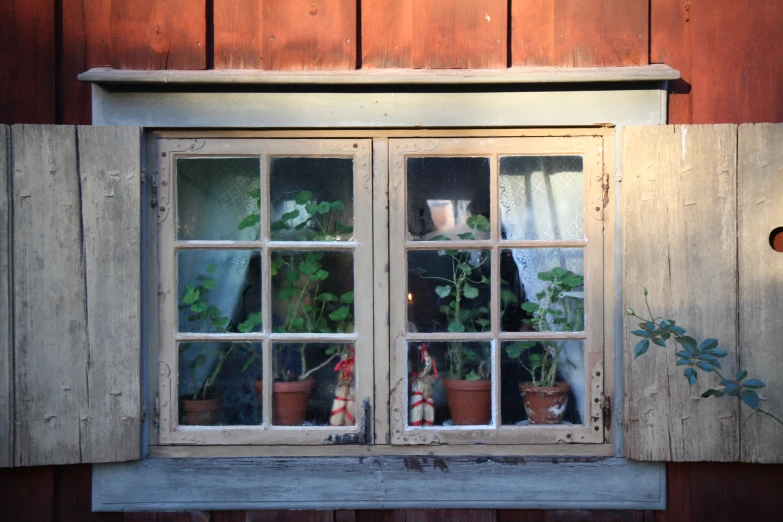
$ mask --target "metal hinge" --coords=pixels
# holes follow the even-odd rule
[[[146,405],[142,405],[141,408],[141,422],[144,423],[142,422],[146,421],[147,415],[147,407]]]
[[[159,423],[160,412],[159,399],[158,397],[155,397],[154,402],[154,410],[153,425],[156,431],[160,432],[159,431],[160,424]]]
[[[602,177],[602,184],[603,196],[602,200],[603,202],[603,208],[606,208],[609,202],[609,186],[610,188],[609,179],[609,173],[604,173]]]
[[[331,434],[323,441],[333,444],[358,444],[367,445],[372,444],[372,409],[369,398],[365,398],[362,404],[360,414],[360,430],[358,433],[336,434]]]
[[[603,400],[602,414],[603,420],[604,429],[608,431],[611,427],[612,421],[612,401],[610,396],[605,396]]]

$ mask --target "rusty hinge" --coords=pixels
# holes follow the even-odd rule
[[[147,416],[147,407],[146,405],[142,405],[141,408],[141,421],[142,423],[146,420]]]
[[[602,413],[604,429],[607,430],[611,429],[612,419],[612,401],[610,396],[605,396],[603,399]]]
[[[609,202],[609,190],[610,186],[609,181],[609,173],[604,173],[602,177],[602,182],[603,198],[602,196],[603,204],[603,208],[606,208]]]
[[[159,421],[160,415],[160,411],[159,398],[155,396],[154,403],[154,416],[152,420],[155,430],[159,432],[160,425]]]
[[[365,398],[362,404],[360,414],[360,429],[358,433],[334,434],[330,434],[324,441],[325,443],[338,444],[357,444],[368,445],[373,443],[372,436],[372,409],[369,398]]]

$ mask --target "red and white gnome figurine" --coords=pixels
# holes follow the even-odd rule
[[[423,369],[420,373],[410,372],[411,384],[409,423],[410,426],[432,426],[434,422],[435,411],[432,396],[432,386],[434,381],[438,379],[438,372],[434,361],[428,352],[426,343],[422,343],[420,350],[421,354],[421,361],[425,364]]]
[[[355,403],[354,386],[354,377],[355,359],[353,347],[349,347],[347,351],[342,354],[340,361],[333,370],[339,372],[339,376],[332,408],[330,420],[330,425],[335,426],[352,426],[356,423],[353,413]]]

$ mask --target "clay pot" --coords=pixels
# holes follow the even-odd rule
[[[518,384],[523,397],[523,402],[527,415],[530,424],[561,424],[563,420],[563,416],[566,408],[570,391],[570,385],[562,382],[556,382],[554,387],[548,387],[534,386],[529,382]]]
[[[309,397],[314,384],[313,379],[305,379],[307,380],[288,382],[273,382],[273,388],[272,405],[273,425],[284,426],[301,426],[305,418]],[[263,384],[261,380],[255,380],[254,386],[260,400],[263,405]]]
[[[446,392],[453,425],[488,425],[491,417],[491,380],[461,380],[444,378],[443,382]]]
[[[209,426],[217,424],[222,406],[223,397],[216,397],[216,398],[204,400],[190,400],[180,399],[181,425],[196,425]]]

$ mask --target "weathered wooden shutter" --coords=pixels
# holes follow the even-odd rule
[[[141,277],[140,199],[141,189],[141,129],[120,127],[17,125],[10,128],[0,125],[0,348],[0,438],[0,466],[22,466],[122,461],[140,458],[141,412],[140,358],[141,354],[140,307]]]
[[[673,319],[698,340],[716,337],[729,354],[723,361],[724,374],[734,376],[739,367],[768,385],[760,391],[762,409],[783,414],[783,254],[774,251],[769,242],[770,232],[783,224],[783,124],[743,125],[644,126],[624,128],[622,197],[623,289],[624,308],[646,311],[642,289],[647,286],[654,315]],[[719,385],[717,375],[700,373],[696,386],[689,386],[673,354],[681,348],[650,348],[649,352],[634,361],[634,348],[639,338],[630,334],[639,321],[624,317],[624,454],[631,459],[654,461],[732,461],[774,463],[783,462],[783,427],[758,414],[746,421],[752,411],[733,397],[700,398],[705,389]]]

